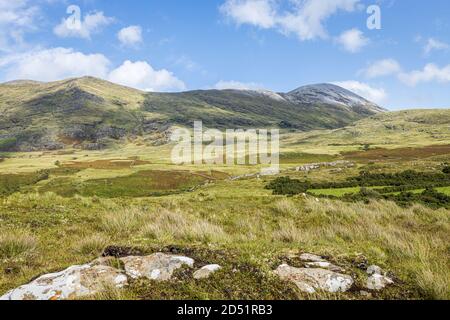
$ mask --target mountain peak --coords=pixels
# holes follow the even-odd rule
[[[385,112],[386,110],[374,103],[356,94],[351,91],[334,84],[328,83],[317,84],[309,85],[300,87],[288,93],[287,97],[290,101],[298,103],[313,104],[339,105],[348,108],[363,108],[376,113]]]

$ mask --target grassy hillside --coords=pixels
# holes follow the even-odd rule
[[[286,147],[290,146],[295,149],[299,148],[304,151],[326,153],[339,153],[345,151],[355,151],[380,148],[385,149],[392,149],[409,147],[413,148],[434,145],[446,145],[450,143],[450,109],[444,109],[440,110],[413,110],[385,113],[366,118],[346,127],[334,130],[326,130],[314,131],[303,133],[295,133],[286,135],[283,143]]]
[[[55,150],[70,146],[76,146],[83,149],[102,149],[117,142],[123,143],[126,138],[144,137],[154,143],[164,142],[167,130],[174,125],[192,126],[194,120],[202,120],[205,125],[216,128],[255,128],[278,127],[284,129],[306,130],[341,127],[377,112],[369,108],[351,107],[328,104],[324,105],[296,103],[280,97],[276,98],[267,94],[249,91],[224,90],[198,91],[179,93],[147,93],[113,84],[102,80],[88,77],[49,83],[18,81],[0,85],[0,151],[14,151]]]

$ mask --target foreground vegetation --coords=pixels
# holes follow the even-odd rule
[[[71,265],[87,263],[102,255],[147,254],[159,251],[186,255],[196,260],[197,266],[216,262],[224,268],[209,279],[194,281],[188,269],[177,272],[175,282],[161,283],[138,280],[122,291],[110,290],[94,299],[425,299],[450,299],[450,249],[449,170],[450,154],[447,113],[416,111],[381,119],[384,115],[362,121],[348,128],[310,133],[288,133],[282,135],[281,175],[277,177],[242,176],[239,180],[229,178],[259,172],[259,167],[234,167],[176,166],[169,163],[171,145],[150,146],[144,141],[129,141],[120,147],[99,151],[89,151],[70,149],[60,151],[0,154],[0,295],[45,273],[63,270]],[[346,268],[356,280],[355,288],[344,294],[301,294],[296,288],[274,276],[272,271],[283,262],[296,267],[301,252],[309,252],[325,256],[331,261]],[[396,284],[369,297],[360,294],[365,278],[363,267],[369,263],[378,265],[389,272]],[[323,165],[305,172],[295,167],[310,163],[330,162],[347,159],[343,165]]]
[[[123,293],[129,298],[197,298],[276,299],[313,298],[299,294],[295,289],[273,277],[270,271],[283,261],[289,261],[293,253],[314,252],[327,256],[344,265],[354,266],[363,261],[367,260],[394,272],[397,282],[396,286],[379,294],[377,298],[407,298],[448,299],[449,287],[448,248],[450,229],[449,212],[443,209],[433,210],[417,205],[404,209],[391,202],[348,203],[304,197],[288,198],[268,195],[254,196],[255,187],[246,180],[235,184],[225,182],[178,197],[148,198],[131,200],[83,198],[63,198],[53,194],[15,194],[4,198],[0,211],[1,226],[0,249],[0,293],[29,281],[37,275],[62,269],[70,265],[85,263],[99,256],[109,246],[128,247],[145,254],[159,250],[183,253],[204,262],[222,264],[225,268],[217,276],[202,282],[192,280],[188,285],[178,282],[170,284],[134,283]],[[338,297],[346,299],[361,298],[356,291]],[[358,280],[357,286],[362,287],[363,270],[356,275]],[[329,296],[319,294],[316,298],[326,298]]]

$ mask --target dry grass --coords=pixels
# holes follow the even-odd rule
[[[132,236],[140,235],[141,238],[154,240],[160,243],[175,241],[195,241],[204,243],[213,242],[220,242],[227,237],[221,227],[212,224],[206,220],[200,218],[192,217],[179,211],[173,211],[166,209],[160,209],[157,211],[135,207],[128,207],[115,210],[102,216],[102,229],[111,235],[134,235]]]
[[[79,253],[85,255],[90,255],[95,257],[100,255],[108,245],[110,240],[109,237],[99,233],[85,237],[76,244],[75,250]]]
[[[421,206],[415,206],[406,209],[389,202],[373,202],[369,204],[356,203],[352,204],[334,201],[323,201],[317,202],[313,199],[309,199],[304,202],[302,213],[297,219],[283,218],[273,234],[273,240],[297,244],[301,247],[317,247],[319,243],[334,251],[358,251],[368,255],[372,262],[385,266],[390,266],[394,269],[401,270],[402,274],[411,277],[424,295],[430,298],[449,299],[450,277],[448,244],[450,240],[450,233],[449,214],[447,210],[439,210],[435,211]],[[287,214],[291,211],[287,205]]]
[[[0,235],[0,259],[14,259],[22,257],[25,258],[30,255],[34,253],[37,248],[37,241],[35,237],[27,231],[19,230],[14,230],[10,231],[2,231]]]

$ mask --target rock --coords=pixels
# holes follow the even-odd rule
[[[211,275],[217,271],[221,269],[221,266],[216,264],[210,264],[212,265],[207,265],[196,271],[193,275],[194,278],[197,279],[202,279],[207,278]]]
[[[369,292],[362,290],[360,291],[360,295],[367,298],[371,298],[372,296],[373,295]]]
[[[387,286],[393,284],[394,282],[391,278],[387,277],[386,274],[380,267],[375,265],[372,265],[367,268],[366,273],[371,276],[367,279],[367,282],[366,287],[371,290],[376,290],[378,291],[383,289]]]
[[[319,256],[313,254],[305,253],[300,255],[300,259],[303,261],[314,262],[326,262],[328,261]]]
[[[372,265],[367,268],[367,274],[372,275],[376,274],[381,275],[383,274],[383,270],[378,266],[374,265]]]
[[[295,268],[285,264],[280,266],[274,271],[281,279],[293,282],[302,291],[308,293],[314,293],[318,290],[323,290],[331,293],[340,292],[344,292],[350,289],[354,282],[351,276],[338,273],[328,270],[321,269]]]
[[[330,270],[336,272],[341,272],[345,271],[344,269],[329,262],[309,262],[305,264],[307,268],[320,268]]]
[[[367,283],[366,285],[369,290],[374,290],[379,291],[383,289],[387,286],[393,284],[394,282],[393,280],[383,275],[379,274],[374,274],[368,278]]]
[[[49,274],[42,276],[28,284],[20,287],[9,292],[0,298],[0,300],[53,300],[74,299],[98,293],[108,287],[112,287],[121,288],[128,284],[127,277],[118,270],[108,266],[85,264],[87,265],[73,266],[61,272]]]
[[[169,255],[162,253],[158,253],[148,256],[140,257],[136,256],[126,257],[120,259],[124,264],[126,274],[135,279],[145,277],[152,280],[163,281],[170,280],[174,271],[180,268],[184,265],[191,267],[193,267],[194,261],[193,259],[181,256]]]

